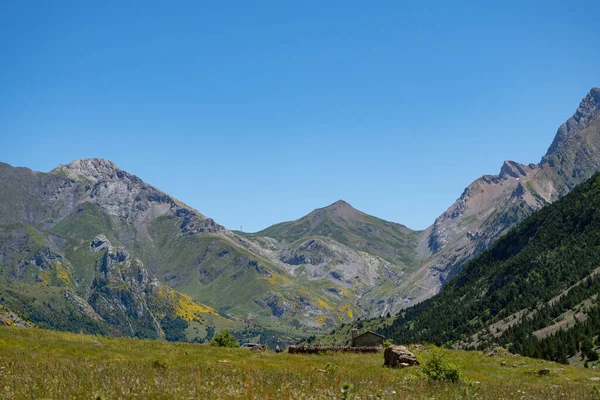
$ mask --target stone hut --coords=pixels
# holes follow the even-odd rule
[[[359,334],[358,329],[352,329],[352,336],[351,347],[373,347],[382,346],[385,337],[376,333],[369,331]]]

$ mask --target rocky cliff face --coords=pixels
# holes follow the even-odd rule
[[[151,241],[146,228],[148,223],[156,218],[167,214],[183,217],[180,227],[183,233],[192,234],[202,232],[216,233],[225,229],[190,207],[146,183],[139,178],[120,169],[112,162],[102,159],[93,159],[83,160],[79,159],[67,165],[61,165],[50,173],[69,178],[83,186],[83,195],[87,202],[98,205],[99,209],[112,216],[120,218],[133,228],[137,238],[142,241]]]
[[[156,297],[160,291],[162,286],[156,278],[149,273],[139,259],[132,258],[127,250],[122,247],[113,248],[109,240],[104,235],[98,235],[91,244],[89,249],[94,252],[102,252],[103,254],[96,268],[97,274],[91,286],[92,293],[88,298],[88,302],[99,316],[113,325],[119,326],[130,336],[166,338],[158,318],[148,305],[147,296]]]
[[[567,150],[574,146],[571,141],[577,134],[585,129],[591,124],[597,123],[597,115],[600,110],[600,88],[592,88],[590,92],[584,97],[574,115],[561,125],[554,139],[541,163],[548,161],[555,155],[562,150]]]

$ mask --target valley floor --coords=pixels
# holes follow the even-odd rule
[[[253,352],[243,349],[227,349],[201,345],[93,336],[23,328],[1,327],[0,332],[0,399],[45,398],[88,399],[141,398],[222,399],[326,399],[332,398],[377,399],[432,399],[573,399],[600,398],[600,370],[580,368],[517,356],[487,357],[480,352],[442,350],[446,358],[456,364],[471,383],[467,384],[433,383],[421,374],[418,367],[396,370],[383,367],[383,354],[349,354],[297,355]],[[422,363],[427,361],[433,349],[427,347],[415,353]],[[549,376],[539,376],[534,373],[543,367],[550,370]],[[349,383],[350,389],[343,394],[341,387]]]

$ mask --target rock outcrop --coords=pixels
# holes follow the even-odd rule
[[[30,328],[35,326],[35,325],[23,319],[13,312],[4,306],[0,304],[0,326],[13,326],[17,327]]]

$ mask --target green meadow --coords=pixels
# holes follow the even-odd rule
[[[457,366],[463,377],[460,383],[433,381],[418,367],[395,369],[383,367],[383,354],[346,354],[298,355],[252,352],[246,349],[213,347],[206,345],[106,337],[3,326],[0,330],[0,399],[142,399],[158,398],[195,399],[441,399],[600,399],[600,370],[588,369],[511,355],[487,357],[484,353],[438,349],[431,346],[417,347],[415,353],[423,366],[437,350],[444,358]],[[535,373],[545,367],[551,372],[545,377]]]

